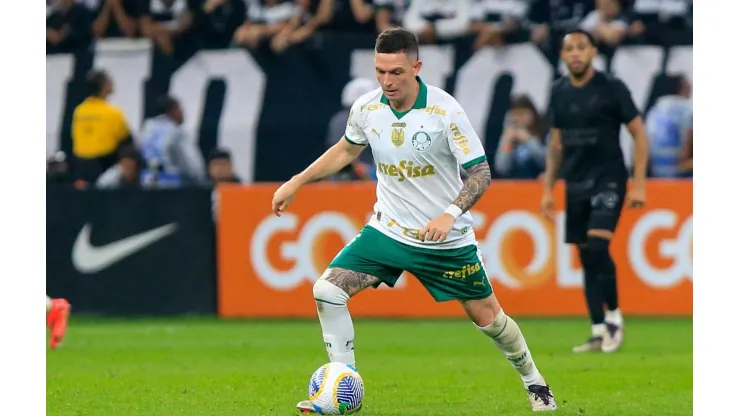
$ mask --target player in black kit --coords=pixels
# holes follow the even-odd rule
[[[623,338],[623,320],[618,307],[615,265],[609,251],[609,246],[618,222],[623,205],[640,208],[645,202],[645,184],[648,146],[643,121],[624,83],[611,75],[597,71],[592,66],[592,59],[598,54],[593,37],[587,32],[577,30],[567,33],[563,40],[561,58],[567,64],[570,74],[555,81],[552,89],[550,109],[552,128],[548,150],[542,208],[544,214],[552,220],[554,209],[552,189],[559,173],[566,183],[566,243],[577,245],[584,272],[585,297],[592,322],[592,335],[588,342],[573,348],[574,352],[598,351],[613,352],[620,348]],[[628,175],[620,145],[620,131],[622,123],[626,125],[634,140],[634,169],[631,187],[627,192]]]

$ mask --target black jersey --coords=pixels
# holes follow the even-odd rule
[[[584,85],[579,87],[573,86],[567,77],[560,78],[553,84],[550,104],[550,115],[552,126],[560,130],[563,149],[560,176],[569,183],[593,184],[608,181],[626,182],[628,176],[620,144],[620,132],[622,124],[627,124],[640,114],[633,101],[630,93],[622,81],[608,74],[596,71],[592,79]]]

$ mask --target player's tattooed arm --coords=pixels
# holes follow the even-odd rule
[[[468,176],[460,193],[453,203],[463,211],[461,212],[466,212],[471,209],[487,189],[491,181],[491,171],[487,160],[465,169]]]
[[[345,291],[350,297],[371,286],[377,285],[381,282],[379,278],[365,273],[357,272],[341,268],[329,268],[321,278]]]
[[[545,183],[548,189],[552,190],[556,181],[558,172],[560,168],[562,160],[562,142],[560,129],[552,129],[548,146],[546,161],[546,169],[544,177]]]

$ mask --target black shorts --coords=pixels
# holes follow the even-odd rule
[[[566,185],[566,194],[565,242],[571,244],[582,244],[586,242],[588,230],[606,230],[614,232],[617,227],[626,196],[626,184],[622,183],[609,182],[603,185],[596,185],[585,189],[577,185]]]

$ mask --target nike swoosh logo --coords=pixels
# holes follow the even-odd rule
[[[137,252],[173,233],[177,229],[177,224],[173,223],[166,225],[110,243],[104,246],[94,247],[90,241],[90,237],[92,225],[88,223],[85,224],[77,237],[72,250],[72,262],[74,267],[81,273],[96,273]]]

